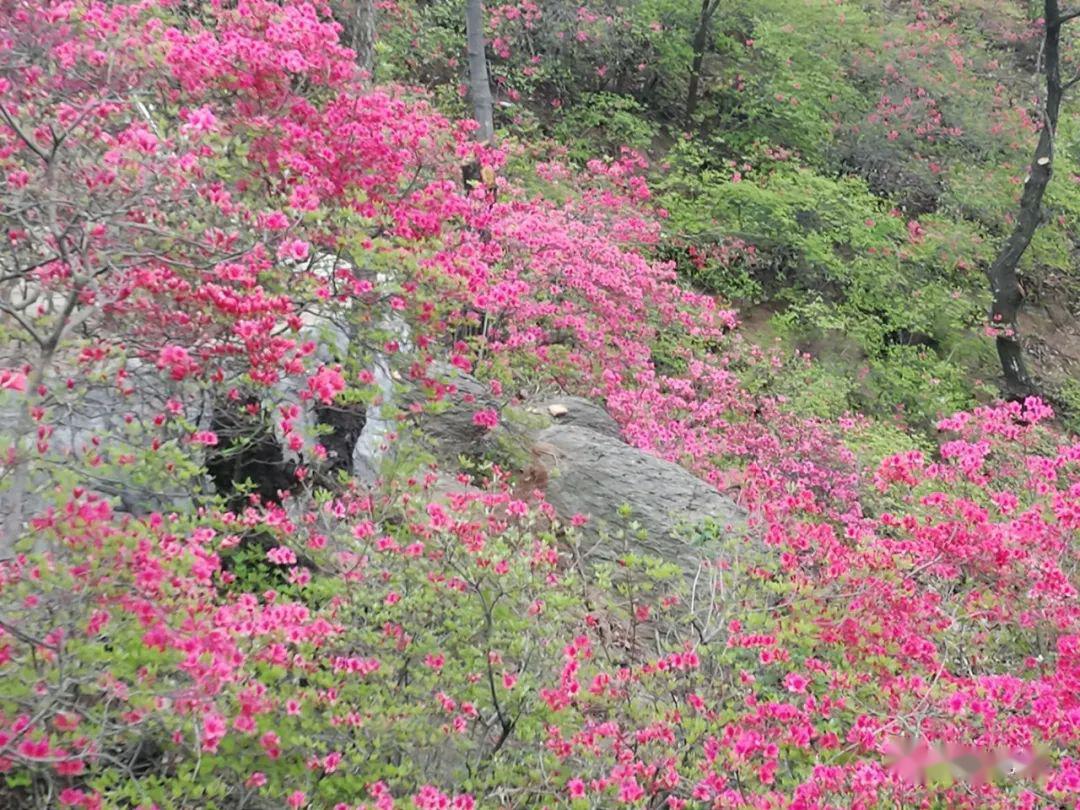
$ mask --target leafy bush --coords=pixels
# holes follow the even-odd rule
[[[644,109],[632,99],[609,93],[592,93],[583,97],[579,104],[563,113],[559,122],[554,128],[553,133],[558,140],[570,145],[569,155],[579,161],[585,162],[596,157],[618,155],[624,147],[639,151],[648,151],[657,129],[644,117]]]

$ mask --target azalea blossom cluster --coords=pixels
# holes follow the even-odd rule
[[[28,807],[201,807],[210,804],[303,808],[646,807],[1047,807],[1080,793],[1080,626],[1075,549],[1080,525],[1080,445],[1049,428],[1050,409],[1035,399],[943,419],[937,453],[908,452],[865,467],[848,444],[866,425],[806,420],[742,387],[740,371],[783,361],[737,340],[737,315],[680,285],[670,264],[655,260],[661,222],[633,154],[576,172],[551,163],[471,189],[460,182],[463,160],[497,171],[511,162],[404,90],[363,86],[325,8],[305,0],[210,1],[5,3],[0,169],[12,262],[4,271],[6,354],[0,390],[19,427],[3,444],[4,545],[0,573],[0,729],[0,797]],[[304,410],[357,400],[386,406],[389,442],[404,442],[409,406],[397,412],[372,370],[377,360],[440,400],[454,390],[436,371],[441,363],[477,374],[503,402],[525,386],[560,388],[604,400],[630,444],[674,461],[738,497],[751,517],[724,557],[704,559],[696,576],[629,552],[613,563],[592,565],[582,527],[495,463],[484,481],[417,463],[368,487],[314,476],[325,449],[301,428]],[[227,510],[207,480],[208,453],[229,443],[200,414],[223,404],[270,423],[297,458],[294,486],[275,501],[251,495]],[[894,736],[990,750],[1046,750],[1050,763],[1039,781],[917,786],[891,773],[884,753]],[[504,414],[478,405],[471,424],[496,433]]]

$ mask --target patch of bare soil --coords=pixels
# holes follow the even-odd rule
[[[1067,382],[1080,380],[1080,321],[1073,315],[1065,302],[1046,299],[1035,304],[1028,304],[1022,310],[1019,318],[1021,333],[1035,373],[1054,385],[1061,385]]]

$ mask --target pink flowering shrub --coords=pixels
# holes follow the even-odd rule
[[[321,5],[294,0],[205,4],[79,1],[4,4],[0,191],[13,254],[3,279],[7,315],[0,406],[16,417],[2,449],[0,596],[0,800],[15,807],[290,807],[294,808],[1054,806],[1080,791],[1076,543],[1080,524],[1080,445],[1054,432],[1042,402],[992,407],[944,420],[937,454],[902,453],[866,470],[843,441],[851,424],[805,421],[743,388],[741,373],[780,361],[733,338],[736,315],[678,286],[671,266],[647,258],[661,234],[635,155],[578,173],[543,164],[532,178],[497,177],[498,194],[460,186],[460,160],[477,158],[494,171],[505,156],[470,145],[467,132],[401,91],[363,88]],[[553,386],[603,399],[632,445],[680,463],[738,497],[751,514],[748,529],[690,579],[672,563],[633,554],[632,525],[601,540],[626,551],[605,565],[590,565],[588,543],[502,469],[447,494],[443,476],[418,464],[370,489],[313,476],[325,451],[301,429],[303,406],[381,402],[372,359],[439,398],[447,392],[434,363],[472,369],[498,392]],[[294,485],[282,498],[233,502],[207,484],[207,453],[231,443],[199,414],[214,401],[270,422],[297,459]],[[885,764],[889,737],[1046,752],[1046,775],[991,784],[908,784]],[[501,413],[482,407],[474,423],[495,430]],[[348,357],[325,331],[313,322],[345,332]],[[254,582],[241,551],[271,573]]]

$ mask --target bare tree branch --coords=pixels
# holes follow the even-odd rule
[[[50,160],[50,155],[36,145],[30,137],[24,132],[19,124],[10,114],[4,105],[0,103],[0,114],[7,124],[32,152],[38,156],[43,162],[48,163]]]
[[[35,329],[14,310],[5,305],[0,304],[0,311],[7,315],[17,322],[39,348],[44,348],[45,344],[45,339],[38,335]]]

